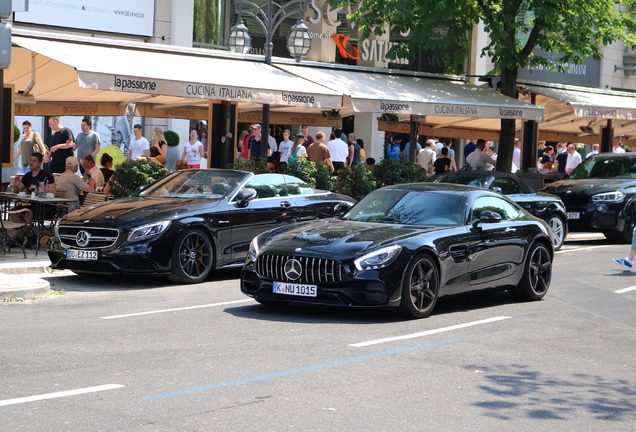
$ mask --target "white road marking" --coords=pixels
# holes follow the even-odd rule
[[[77,395],[108,390],[111,390],[124,387],[125,385],[113,384],[99,386],[52,393],[39,395],[5,400],[0,400],[0,406],[4,406],[25,403],[30,402]]]
[[[177,308],[159,310],[142,312],[120,315],[100,317],[102,319],[111,319],[124,318],[138,316],[154,314],[195,309],[212,307],[249,302],[253,302],[253,299],[244,299],[246,300],[241,300],[224,302],[218,303],[201,305]]]
[[[614,291],[615,293],[619,293],[619,294],[627,292],[636,290],[636,286],[632,286],[627,288],[621,289]]]
[[[555,255],[556,254],[571,252],[585,250],[589,250],[599,248],[605,248],[610,246],[612,245],[602,245],[598,246],[591,246],[579,248],[571,249],[567,249],[563,250],[555,251]]]
[[[454,330],[489,323],[513,318],[508,316],[501,316],[492,318],[461,324],[426,331],[412,334],[393,337],[380,339],[364,342],[349,345],[349,346],[362,347],[373,345],[400,340],[403,340],[421,337],[430,335]]]

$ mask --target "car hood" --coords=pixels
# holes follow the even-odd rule
[[[612,191],[614,190],[628,188],[634,188],[634,192],[636,192],[636,180],[632,179],[585,179],[577,180],[568,179],[548,184],[543,190],[541,191],[559,195],[566,193],[583,194],[592,194]]]
[[[440,228],[415,227],[407,225],[399,225],[346,221],[334,219],[297,224],[290,227],[274,230],[266,234],[264,239],[267,243],[261,249],[276,254],[298,254],[306,256],[315,256],[339,258],[346,257],[351,257],[382,246],[388,245],[421,235],[427,232],[439,230]]]
[[[77,210],[65,216],[62,223],[67,222],[82,222],[89,220],[92,225],[119,225],[134,221],[142,223],[160,219],[171,219],[179,214],[187,212],[208,211],[219,204],[219,200],[164,198],[131,197],[116,200],[100,205]]]

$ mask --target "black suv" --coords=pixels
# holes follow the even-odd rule
[[[585,160],[564,180],[549,184],[540,190],[559,196],[566,206],[569,231],[595,231],[602,232],[608,239],[631,244],[633,229],[633,225],[636,220],[636,153],[627,153],[619,154],[603,153],[591,157]]]

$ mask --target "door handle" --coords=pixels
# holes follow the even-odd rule
[[[507,227],[505,230],[506,233],[511,233],[516,232],[516,229],[514,228]]]
[[[286,208],[291,207],[291,203],[288,201],[281,201],[280,204],[281,207],[285,207]]]

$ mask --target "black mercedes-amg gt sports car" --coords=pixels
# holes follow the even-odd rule
[[[440,296],[484,289],[508,290],[514,297],[529,300],[541,300],[550,286],[553,255],[552,232],[545,222],[533,216],[503,195],[484,189],[460,185],[420,183],[385,187],[370,193],[340,218],[307,222],[271,230],[260,235],[252,241],[241,276],[241,291],[263,304],[300,303],[338,306],[395,308],[405,317],[420,318],[429,316]]]

